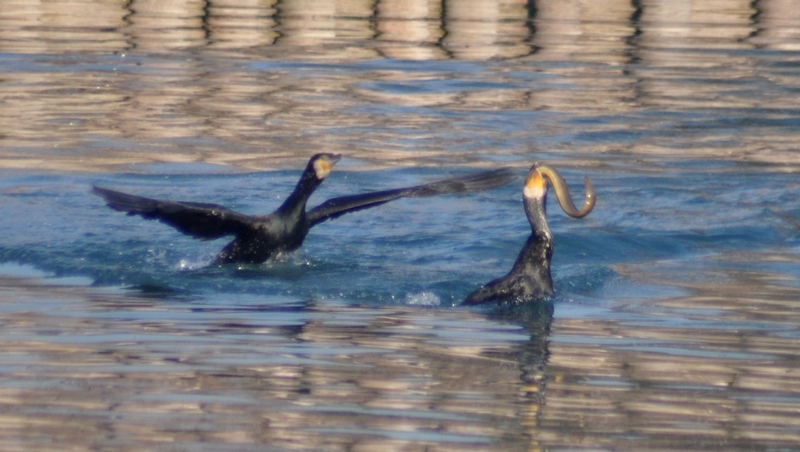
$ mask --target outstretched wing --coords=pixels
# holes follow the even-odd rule
[[[307,218],[311,226],[348,213],[380,205],[399,198],[412,197],[428,197],[445,194],[455,194],[481,191],[506,185],[516,178],[515,174],[508,168],[492,170],[472,175],[457,177],[422,185],[362,194],[333,198],[308,211]]]
[[[116,210],[125,212],[129,215],[139,215],[146,219],[155,219],[174,227],[182,233],[206,240],[219,238],[228,235],[235,235],[252,227],[254,220],[248,216],[215,204],[187,202],[165,201],[128,194],[105,188],[93,186],[93,192],[105,199],[108,206]]]

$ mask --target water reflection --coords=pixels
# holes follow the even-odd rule
[[[800,442],[796,410],[800,403],[800,387],[795,381],[800,372],[797,325],[800,320],[795,309],[800,292],[797,272],[800,261],[794,254],[744,253],[731,256],[720,256],[698,261],[672,261],[646,268],[639,266],[619,266],[620,275],[649,283],[666,283],[685,288],[690,295],[649,300],[620,297],[610,317],[559,318],[553,323],[548,368],[547,403],[542,415],[543,441],[554,447],[568,447],[578,440],[586,447],[619,448],[622,443],[625,449],[668,448],[677,443],[697,448],[725,449],[782,448]]]
[[[207,22],[206,28],[208,39],[208,46],[214,49],[228,50],[242,48],[268,46],[274,44],[279,34],[276,28],[276,0],[220,0],[211,2],[204,6],[204,17]]]
[[[406,1],[401,0],[378,1],[375,7],[376,31],[376,47],[383,57],[390,58],[416,60],[434,60],[447,58],[447,52],[439,44],[445,33],[441,20],[443,6],[441,1],[431,0]]]
[[[375,3],[358,0],[319,2],[301,0],[267,1],[228,0],[215,1],[187,0],[160,1],[140,0],[118,3],[89,0],[59,4],[44,2],[25,3],[1,1],[0,29],[5,37],[0,45],[5,52],[48,53],[102,51],[132,51],[159,52],[206,47],[229,51],[236,49],[257,49],[267,46],[292,47],[297,51],[340,58],[376,57],[379,50],[385,57],[416,59],[509,59],[544,51],[540,58],[559,59],[570,53],[570,59],[609,63],[599,55],[604,54],[625,58],[630,38],[639,37],[636,47],[694,47],[698,39],[722,43],[735,36],[742,45],[753,43],[772,48],[792,49],[796,36],[791,25],[799,12],[792,1],[719,0],[713,3],[689,0],[676,2],[591,2],[543,0],[524,2],[506,0],[470,1],[417,0],[406,2],[383,0]],[[95,13],[90,17],[85,14],[86,9]],[[374,39],[375,46],[364,45]]]
[[[800,297],[799,259],[791,254],[744,253],[696,261],[666,261],[657,266],[623,265],[616,269],[621,276],[648,284],[679,284],[689,293],[685,296],[647,298],[616,295],[617,304],[599,315],[572,316],[563,304],[554,320],[552,306],[508,307],[486,311],[359,305],[331,300],[272,299],[261,297],[229,301],[155,298],[24,274],[0,277],[4,293],[0,389],[5,405],[0,443],[6,449],[17,447],[47,450],[52,441],[117,448],[217,442],[221,444],[269,444],[273,447],[339,449],[400,447],[477,448],[491,450],[569,448],[613,449],[666,448],[677,444],[716,449],[786,448],[800,441],[796,411],[800,398],[796,300]]]
[[[786,125],[796,124],[796,108],[790,95],[798,84],[792,70],[797,61],[792,54],[759,54],[771,35],[785,37],[785,22],[771,18],[796,12],[787,3],[729,0],[710,10],[695,2],[669,4],[606,2],[595,6],[578,2],[495,3],[379,2],[374,7],[358,1],[308,5],[297,2],[263,2],[232,5],[218,2],[116,3],[98,2],[98,21],[93,29],[83,22],[82,3],[67,3],[55,8],[10,3],[0,8],[0,47],[6,71],[0,93],[6,106],[0,116],[2,166],[78,170],[111,168],[119,164],[199,161],[259,169],[292,165],[318,151],[342,152],[380,166],[388,160],[420,165],[478,162],[489,154],[509,157],[552,151],[559,157],[589,155],[686,158],[719,157],[762,162],[798,163]],[[66,52],[94,52],[79,58],[52,57],[31,59],[13,53],[60,54]],[[382,56],[420,60],[416,65],[374,61]],[[443,60],[503,60],[503,65],[458,63]],[[325,64],[285,63],[297,59],[314,60]],[[536,133],[517,127],[524,123],[536,124]],[[186,58],[168,57],[172,51],[187,51]],[[45,19],[54,25],[45,29],[34,26]],[[520,112],[516,116],[498,117],[497,112]],[[38,157],[57,147],[57,156]]]
[[[800,7],[790,0],[760,0],[754,3],[756,9],[757,19],[756,30],[747,40],[765,48],[777,50],[788,50],[795,51],[800,50],[800,32],[796,26],[800,18]]]
[[[97,285],[148,281],[155,272],[180,288],[202,286],[196,293],[136,294],[53,278],[1,277],[0,450],[61,450],[67,444],[98,448],[174,449],[176,443],[233,450],[263,443],[288,449],[470,448],[491,449],[792,449],[799,443],[798,330],[797,187],[800,68],[796,2],[783,0],[647,1],[334,1],[0,2],[0,167],[8,169],[1,194],[4,259],[27,262],[69,277],[89,273]],[[297,176],[280,173],[211,177],[231,170],[296,168],[320,150],[345,153],[340,182],[325,187],[339,195],[380,184],[388,173],[356,170],[403,166],[400,178],[434,177],[420,166],[529,166],[535,159],[592,174],[603,203],[587,228],[560,224],[555,313],[484,311],[394,305],[425,283],[436,288],[445,304],[508,265],[491,252],[507,245],[513,258],[518,248],[518,190],[386,212],[329,226],[311,266],[302,255],[287,273],[231,278],[173,266],[185,253],[148,229],[119,229],[106,208],[85,201],[89,181],[116,179],[188,199],[236,201],[250,211],[268,205],[283,180],[290,188]],[[345,272],[355,283],[336,294],[319,289]],[[337,234],[346,234],[352,247],[323,254]],[[426,220],[427,243],[397,225],[421,226]]]
[[[759,49],[789,46],[768,37],[785,38],[789,26],[774,17],[790,17],[797,12],[785,2],[726,0],[713,7],[698,2],[658,3],[603,2],[602,6],[579,2],[435,2],[411,2],[273,2],[133,2],[125,3],[89,2],[99,15],[92,25],[85,23],[85,3],[23,5],[0,1],[0,49],[5,71],[0,93],[7,107],[0,114],[2,166],[101,170],[128,163],[205,162],[260,169],[293,164],[318,151],[342,152],[375,165],[398,160],[417,165],[478,162],[488,153],[518,159],[543,150],[574,158],[669,156],[673,158],[722,157],[769,163],[798,163],[793,137],[775,137],[776,128],[797,123],[791,92],[800,84],[793,72],[796,55],[759,53]],[[67,54],[72,57],[42,56],[32,61],[18,54]],[[414,63],[377,62],[383,57],[418,60]],[[520,128],[518,124],[535,124],[536,134]],[[498,111],[520,113],[514,117],[496,115]],[[187,52],[183,58],[172,58],[169,52]],[[462,61],[503,61],[471,65]],[[56,147],[56,156],[39,157]],[[743,132],[732,138],[732,127]],[[489,137],[500,132],[502,141]]]
[[[15,287],[14,296],[3,298],[4,322],[2,368],[4,446],[46,447],[52,441],[108,447],[157,446],[164,441],[195,445],[202,442],[263,443],[276,447],[335,450],[377,447],[462,447],[470,445],[499,450],[528,448],[540,409],[550,309],[526,311],[523,329],[516,325],[520,312],[487,316],[467,311],[357,306],[322,300],[288,301],[273,305],[218,306],[150,299],[81,286],[55,285],[43,289],[40,281],[6,277],[1,281],[4,288]],[[28,311],[12,311],[24,298],[35,300]]]

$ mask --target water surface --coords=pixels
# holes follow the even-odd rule
[[[488,449],[492,450],[791,449],[800,441],[800,317],[800,208],[798,204],[798,13],[782,1],[724,1],[716,3],[602,2],[602,8],[553,2],[378,2],[220,4],[213,2],[37,5],[0,4],[0,145],[0,292],[0,419],[3,450],[175,450],[256,450]],[[333,196],[398,187],[499,166],[511,166],[521,177],[511,185],[479,194],[399,201],[325,223],[313,229],[302,249],[262,266],[213,268],[208,264],[225,241],[197,242],[161,224],[114,212],[88,192],[92,183],[148,196],[219,203],[247,213],[269,213],[289,194],[309,156],[322,150],[346,155],[311,200],[312,206]],[[548,212],[557,243],[552,272],[558,294],[551,304],[495,309],[457,307],[470,291],[508,271],[529,232],[521,203],[521,178],[535,160],[557,166],[578,194],[584,174],[593,180],[599,200],[595,211],[582,221],[566,218],[553,204]]]

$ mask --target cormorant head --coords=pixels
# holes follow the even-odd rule
[[[531,198],[546,198],[548,186],[547,181],[539,170],[538,167],[538,162],[531,167],[531,168],[526,178],[523,194],[526,199]]]
[[[341,158],[341,154],[319,153],[312,157],[309,162],[309,169],[313,169],[316,178],[320,181],[324,180],[330,172],[333,167]]]
[[[284,214],[298,215],[305,210],[306,204],[309,198],[320,185],[330,172],[334,165],[341,159],[341,155],[337,154],[323,153],[318,153],[311,157],[294,190],[291,194],[276,212]]]

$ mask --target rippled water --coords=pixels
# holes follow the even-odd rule
[[[789,1],[547,3],[476,2],[276,3],[127,2],[123,5],[90,1],[33,5],[0,2],[0,205],[5,213],[0,221],[0,442],[2,450],[205,450],[300,449],[305,450],[470,449],[713,450],[792,449],[800,442],[800,219],[798,163],[800,69],[799,12]],[[302,249],[264,266],[215,268],[207,266],[224,241],[198,242],[160,224],[110,210],[88,190],[93,183],[147,196],[219,203],[250,214],[272,212],[292,189],[308,156],[323,150],[346,155],[311,200],[408,185],[497,166],[511,166],[521,175],[512,185],[478,194],[394,202],[314,227]],[[577,193],[586,174],[599,192],[596,210],[583,220],[571,220],[551,204],[550,222],[557,241],[553,267],[557,296],[552,305],[470,310],[456,306],[471,290],[509,270],[529,230],[521,204],[521,178],[534,160],[557,166]]]

